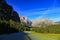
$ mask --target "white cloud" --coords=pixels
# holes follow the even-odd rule
[[[43,13],[41,16],[36,17],[36,20],[44,18],[45,14],[46,16],[50,10],[49,9],[44,12]]]
[[[60,11],[60,8],[54,8],[50,9],[44,8],[45,9],[42,8],[40,9],[35,9],[23,11],[21,11],[22,16],[24,13],[24,15],[31,16],[43,14],[43,15],[48,13],[45,13],[47,12],[49,13],[54,12],[58,12],[56,10]],[[50,12],[48,12],[48,11],[49,11]]]
[[[60,12],[60,8],[53,8],[49,9],[35,9],[22,12],[26,14],[25,15],[28,17],[32,17],[31,16],[33,17],[33,15],[34,17],[35,15],[36,17],[31,20],[36,20],[43,19],[46,15],[51,16],[52,15],[52,13],[56,14],[54,13],[59,14]],[[37,16],[36,15],[40,15],[41,16]],[[51,14],[51,15],[49,15],[47,14]],[[55,20],[54,17],[53,19]],[[34,10],[35,10],[35,11],[34,12]],[[37,10],[39,11],[36,11]],[[47,18],[48,18],[48,17],[47,16]]]
[[[36,17],[36,20],[43,19],[46,15],[50,14],[55,13],[57,14],[60,13],[60,8],[56,8],[54,9],[49,9],[43,12],[41,16]],[[60,18],[53,18],[55,20]],[[51,16],[52,15],[50,15],[50,16]],[[48,18],[48,17],[47,16],[47,18]]]
[[[46,8],[42,8],[40,9],[35,9],[23,11],[21,11],[21,15],[22,14],[29,16],[32,16],[37,15],[44,14],[44,12],[48,9]]]

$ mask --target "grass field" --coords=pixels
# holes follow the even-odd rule
[[[35,32],[29,31],[25,31],[29,34],[28,35],[31,39],[32,40],[60,40],[60,34],[51,34],[45,33],[47,34],[42,33],[44,34]]]

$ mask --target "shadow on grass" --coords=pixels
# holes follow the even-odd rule
[[[0,40],[31,40],[29,36],[24,32],[17,32],[19,33],[14,33],[7,35],[9,34],[0,35]]]

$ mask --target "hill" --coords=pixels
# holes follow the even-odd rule
[[[15,11],[14,10],[12,7],[13,6],[8,5],[5,0],[0,0],[0,34],[1,34],[7,33],[18,32],[18,25],[20,25],[20,19],[18,13]]]

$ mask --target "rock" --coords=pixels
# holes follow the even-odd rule
[[[8,5],[5,0],[0,0],[0,18],[1,20],[5,20],[9,21],[11,19],[16,22],[20,22],[20,20],[19,16],[17,12],[13,10],[12,6]]]
[[[18,13],[16,11],[13,10],[12,6],[8,5],[5,0],[0,0],[0,34],[5,34],[5,33],[14,33],[14,32],[18,32],[18,29],[14,28],[15,26],[11,26],[12,25],[11,23],[13,23],[15,25],[15,23],[20,23],[20,19]],[[12,20],[13,22],[10,23],[10,20]],[[1,22],[2,21],[2,22]],[[14,23],[13,23],[14,22]],[[11,24],[11,25],[10,24]]]
[[[31,26],[32,23],[27,17],[21,16],[20,17],[21,22],[27,25]]]
[[[47,18],[44,19],[40,20],[36,20],[32,21],[32,26],[38,27],[37,26],[39,27],[40,26],[50,25],[55,23],[51,20]]]

